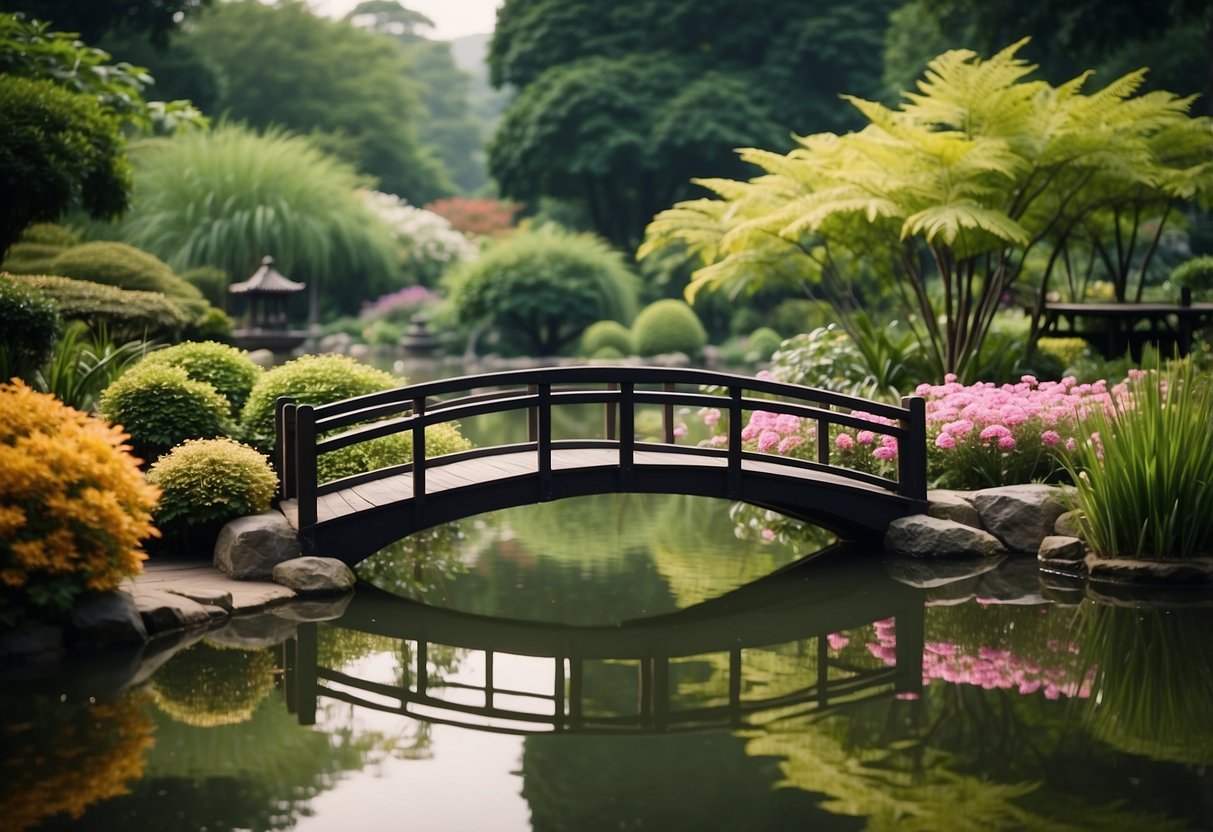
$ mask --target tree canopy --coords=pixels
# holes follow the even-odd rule
[[[52,24],[58,30],[74,32],[87,42],[97,43],[106,33],[145,34],[149,40],[161,47],[166,45],[170,34],[187,18],[195,16],[213,0],[71,0],[0,0],[0,10],[24,12],[28,17]]]
[[[221,104],[229,117],[259,128],[277,125],[312,135],[363,173],[376,177],[381,190],[395,193],[418,205],[455,191],[443,165],[417,139],[418,106],[417,87],[409,81],[410,63],[396,43],[373,32],[315,16],[300,0],[285,0],[271,7],[255,0],[238,0],[211,8],[181,40],[216,65],[225,83]]]
[[[1044,259],[1036,283],[1038,310],[1053,270],[1070,246],[1088,244],[1092,226],[1135,236],[1144,219],[1156,219],[1155,244],[1171,206],[1180,200],[1208,201],[1213,194],[1213,121],[1188,116],[1192,100],[1161,91],[1138,95],[1145,70],[1131,73],[1094,92],[1084,94],[1085,73],[1060,86],[1025,79],[1035,68],[1017,56],[1022,41],[985,61],[969,50],[950,50],[931,61],[924,78],[897,111],[856,97],[849,100],[870,124],[858,133],[808,135],[788,155],[752,149],[741,154],[766,174],[747,181],[701,180],[718,198],[683,202],[653,220],[644,252],[678,241],[689,246],[711,264],[696,272],[689,295],[704,287],[739,287],[786,273],[815,283],[841,303],[846,269],[857,264],[889,282],[918,320],[940,372],[969,373],[999,305],[1038,254]]]
[[[649,217],[662,206],[691,194],[686,175],[736,175],[740,169],[732,150],[748,143],[787,149],[791,134],[854,128],[860,121],[836,97],[843,90],[874,96],[880,90],[880,49],[891,0],[869,0],[848,4],[778,0],[757,12],[744,4],[701,1],[596,3],[585,0],[507,0],[500,10],[489,53],[493,84],[518,86],[520,94],[508,108],[489,150],[489,167],[506,197],[532,201],[547,195],[584,205],[597,231],[619,246],[634,248]]]

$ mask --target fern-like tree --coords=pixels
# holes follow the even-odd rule
[[[863,268],[889,283],[918,320],[924,341],[940,373],[971,374],[982,343],[1005,296],[1028,276],[1037,292],[1039,313],[1058,263],[1085,232],[1104,223],[1135,234],[1131,221],[1166,220],[1168,207],[1181,200],[1207,202],[1213,191],[1213,122],[1187,114],[1192,100],[1161,91],[1137,95],[1145,70],[1129,73],[1101,90],[1083,93],[1088,73],[1059,86],[1026,78],[1035,68],[1015,55],[1023,41],[984,61],[968,49],[948,51],[930,62],[925,76],[897,111],[873,102],[849,98],[869,122],[863,130],[845,135],[819,134],[798,139],[798,146],[786,155],[748,148],[740,156],[765,172],[749,181],[698,180],[719,197],[682,202],[654,218],[642,254],[679,241],[708,261],[693,277],[687,296],[707,287],[735,289],[787,277],[816,287],[844,312],[848,309],[848,270]]]

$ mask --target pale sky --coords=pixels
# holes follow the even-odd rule
[[[496,10],[502,0],[402,0],[402,6],[423,14],[435,22],[435,29],[428,35],[434,39],[447,40],[465,35],[491,33],[495,26]],[[360,0],[308,0],[309,4],[321,15],[334,18],[341,18],[356,6]]]

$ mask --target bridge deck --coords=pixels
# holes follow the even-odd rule
[[[477,489],[483,501],[485,492],[500,489],[503,494],[540,475],[537,453],[531,449],[442,463],[434,459],[426,469],[425,501],[454,497],[460,489]],[[380,510],[403,511],[411,505],[414,495],[414,475],[408,471],[320,495],[317,499],[317,534],[323,537],[326,527],[344,526],[357,516]],[[724,482],[729,464],[724,457],[639,448],[635,452],[632,477],[643,485],[647,474],[662,473],[683,476],[697,481],[688,484],[687,493],[701,493],[707,479],[720,482],[718,497],[726,497]],[[893,495],[885,489],[826,471],[790,470],[786,464],[747,459],[741,465],[743,477],[768,475],[792,485],[789,480],[839,489],[839,495],[864,495],[875,501],[911,504],[910,500]],[[553,448],[551,455],[552,480],[560,481],[562,473],[586,476],[619,476],[619,451],[609,448]],[[297,500],[283,500],[280,507],[293,528],[299,529]],[[572,496],[558,488],[553,497]],[[502,507],[514,504],[508,498],[502,501]],[[358,537],[359,533],[355,526],[347,531]]]

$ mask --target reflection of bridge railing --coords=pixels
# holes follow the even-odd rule
[[[401,639],[405,681],[401,685],[367,680],[317,663],[317,624],[302,625],[286,656],[288,703],[303,724],[313,724],[319,697],[427,721],[499,732],[652,733],[753,726],[796,715],[822,712],[853,701],[921,689],[923,606],[919,593],[885,577],[882,570],[860,566],[846,587],[828,576],[813,583],[797,572],[779,574],[684,611],[616,626],[578,627],[496,619],[428,607],[362,586],[338,623],[325,625]],[[898,637],[894,667],[857,667],[830,655],[827,635],[895,617]],[[746,672],[746,650],[774,651],[796,644],[794,682],[776,690],[754,692]],[[628,713],[605,712],[594,704],[618,694],[619,678],[608,691],[588,690],[587,672],[593,663],[633,666],[636,708]],[[429,672],[429,655],[438,645],[483,654],[482,681],[448,680]],[[679,689],[676,676],[680,662],[707,662],[713,654],[726,680],[708,701]],[[528,684],[542,675],[543,684],[519,685],[514,678],[518,663],[529,665]],[[809,639],[816,642],[808,653],[800,652]],[[533,670],[537,659],[545,664],[541,671]]]
[[[424,383],[320,406],[278,402],[277,444],[284,512],[299,531],[304,552],[338,556],[353,563],[413,531],[486,511],[573,496],[621,491],[675,493],[741,500],[818,522],[849,536],[880,535],[893,518],[923,510],[926,490],[925,411],[922,399],[910,396],[895,406],[802,386],[701,370],[646,367],[581,366],[504,372]],[[504,411],[527,415],[528,442],[427,458],[424,443],[426,427]],[[792,415],[817,424],[817,443],[812,461],[746,451],[741,438],[746,413],[759,410]],[[318,485],[317,458],[323,454],[405,431],[412,436],[412,459],[406,463]],[[831,427],[867,430],[897,438],[899,449],[896,480],[842,467],[832,457]],[[729,420],[725,447],[678,446],[675,434],[675,407],[718,407]],[[605,416],[602,438],[555,439],[552,428],[553,407],[602,404]],[[657,405],[662,411],[662,443],[635,440],[636,408]],[[858,410],[892,421],[884,425],[852,414]],[[700,392],[705,385],[724,390],[723,397]]]

